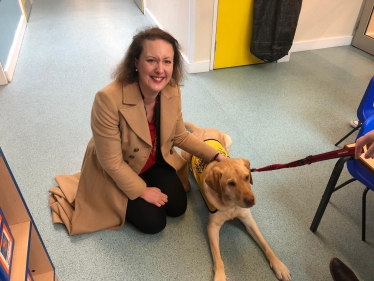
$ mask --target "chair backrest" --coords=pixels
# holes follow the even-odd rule
[[[374,130],[374,113],[373,115],[368,117],[363,123],[362,126],[359,131],[357,136],[356,140],[360,137],[364,135],[369,132]]]
[[[374,76],[373,76],[370,81],[362,99],[357,110],[357,114],[358,120],[362,123],[364,123],[367,118],[374,115]]]

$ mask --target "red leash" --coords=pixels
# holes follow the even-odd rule
[[[355,147],[348,147],[350,148],[345,148],[328,152],[316,155],[312,155],[302,159],[286,164],[274,164],[260,168],[257,168],[251,169],[251,172],[260,172],[265,171],[276,170],[285,168],[289,168],[301,166],[312,163],[331,159],[343,157],[347,156],[351,156],[355,155]]]

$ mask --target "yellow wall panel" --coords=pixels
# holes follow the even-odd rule
[[[253,14],[253,4],[254,0],[219,0],[218,5],[217,22],[215,55],[214,60],[214,69],[262,63],[263,61],[257,58],[250,53],[250,45],[252,36]]]

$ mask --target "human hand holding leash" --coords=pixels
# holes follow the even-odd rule
[[[373,158],[374,160],[374,130],[361,137],[356,140],[355,151],[355,158],[357,159],[361,156],[362,152],[364,146],[367,145],[367,149],[368,148],[364,155],[365,159]]]
[[[162,193],[160,189],[156,187],[147,187],[143,193],[139,196],[142,198],[146,201],[157,206],[158,207],[160,207],[168,202],[168,197],[166,194]]]

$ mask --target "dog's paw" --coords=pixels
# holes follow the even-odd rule
[[[226,276],[224,270],[216,270],[215,274],[214,275],[214,281],[226,281]]]
[[[291,274],[287,267],[279,260],[275,262],[270,264],[271,268],[273,269],[278,280],[287,281],[291,281]]]
[[[227,280],[225,275],[221,276],[219,276],[215,275],[214,277],[214,281],[226,281]]]

